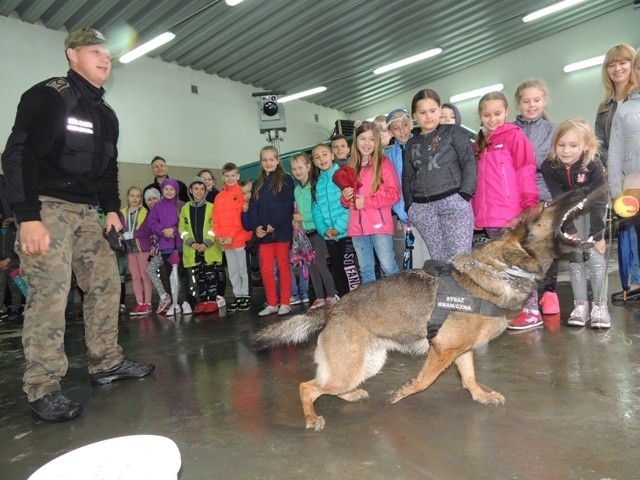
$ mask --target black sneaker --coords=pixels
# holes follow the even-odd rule
[[[240,304],[242,299],[236,298],[233,302],[226,305],[228,313],[229,312],[233,312],[239,309]]]
[[[125,358],[118,364],[106,370],[94,374],[90,374],[90,380],[93,385],[105,385],[117,380],[128,379],[134,379],[141,378],[151,373],[155,367],[154,365],[135,361]]]
[[[61,391],[55,391],[29,403],[29,404],[34,415],[43,420],[53,422],[61,422],[69,420],[79,415],[83,412],[83,407],[78,403],[71,400],[63,395]]]
[[[246,311],[250,310],[251,306],[251,302],[249,297],[244,297],[240,299],[240,302],[238,308],[239,311]]]

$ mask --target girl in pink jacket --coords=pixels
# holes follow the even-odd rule
[[[489,92],[480,99],[478,110],[482,126],[476,145],[478,160],[477,190],[472,200],[476,228],[480,229],[484,228],[490,238],[498,237],[506,226],[526,208],[538,203],[538,191],[536,183],[536,160],[532,145],[518,126],[507,122],[508,106],[506,96],[500,92]],[[538,306],[538,294],[534,291],[520,314],[507,327],[518,331],[543,325]]]
[[[365,121],[355,130],[355,147],[351,155],[350,166],[355,170],[358,180],[361,185],[358,189],[348,188],[343,189],[341,201],[344,207],[349,209],[347,235],[351,237],[358,260],[362,284],[375,281],[375,264],[374,251],[378,258],[382,272],[386,276],[399,272],[393,249],[393,224],[391,208],[400,198],[400,183],[395,169],[390,160],[382,155],[381,139],[377,127],[371,122]]]

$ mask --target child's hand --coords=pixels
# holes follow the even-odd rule
[[[243,206],[243,212],[247,212],[249,208],[249,203],[247,202],[245,202]]]
[[[355,198],[355,208],[358,210],[362,210],[364,207],[364,198],[363,196],[357,195]]]
[[[267,224],[267,227],[266,232],[269,233],[273,233],[275,230],[275,228],[269,224],[268,226]]]
[[[352,198],[354,193],[354,189],[350,187],[348,187],[342,190],[342,194],[343,198],[347,201],[350,201]]]
[[[339,232],[335,229],[329,229],[325,232],[325,236],[332,240],[338,236]]]
[[[297,222],[302,222],[304,217],[303,216],[302,214],[297,213],[293,215],[293,220]]]
[[[606,249],[606,243],[604,239],[602,239],[600,240],[595,242],[593,248],[604,256]]]
[[[171,238],[174,236],[174,232],[173,228],[167,228],[163,230],[162,229],[162,233],[165,238]]]
[[[232,237],[228,237],[224,239],[223,244],[226,245],[230,245],[232,242]]]
[[[267,234],[267,230],[265,230],[262,226],[258,226],[255,231],[258,238],[264,238]]]
[[[4,259],[0,261],[0,270],[6,270],[10,267],[9,266],[11,259],[7,257],[7,258]]]

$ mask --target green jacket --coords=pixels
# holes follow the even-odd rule
[[[190,211],[192,206],[190,201],[182,207],[180,212],[178,229],[183,242],[183,247],[182,258],[184,267],[189,268],[196,266],[196,250],[191,246],[195,241],[195,237],[191,221]],[[208,247],[204,253],[205,264],[210,265],[214,263],[218,264],[222,263],[222,247],[219,241],[215,238],[212,225],[213,211],[213,205],[207,201],[205,208],[204,221],[202,235],[204,242]]]

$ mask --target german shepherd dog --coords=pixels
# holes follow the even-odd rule
[[[423,269],[407,270],[360,287],[346,295],[336,303],[268,326],[251,336],[254,347],[259,348],[291,343],[302,343],[321,329],[315,353],[316,378],[300,384],[299,389],[307,429],[321,430],[326,425],[323,417],[316,414],[313,403],[318,397],[325,394],[334,395],[352,403],[367,398],[368,392],[358,387],[365,380],[377,374],[386,362],[387,351],[394,350],[414,355],[428,355],[419,376],[393,393],[390,402],[395,403],[407,396],[425,390],[453,362],[459,371],[463,388],[467,389],[474,400],[484,404],[503,404],[506,398],[500,393],[482,388],[475,379],[473,352],[479,346],[498,336],[521,310],[525,302],[555,258],[561,254],[562,245],[589,247],[590,243],[567,233],[562,228],[585,207],[588,199],[574,193],[563,196],[550,205],[541,203],[523,212],[499,238],[474,248],[471,252],[456,256],[451,263]],[[476,303],[483,301],[494,308],[488,311],[472,311],[456,294],[443,297],[437,294],[440,281],[436,271],[448,269],[451,276]],[[433,314],[443,305],[455,308],[444,314],[443,321],[437,333],[433,328]]]

